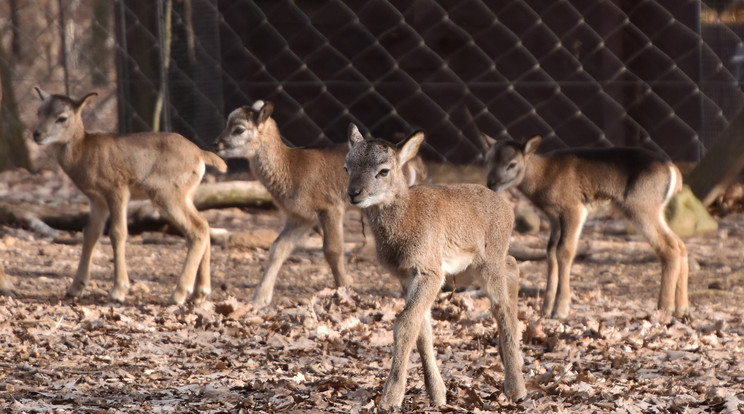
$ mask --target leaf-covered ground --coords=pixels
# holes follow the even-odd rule
[[[186,254],[182,238],[157,232],[130,236],[127,253],[132,290],[124,305],[109,302],[106,295],[112,284],[112,249],[104,237],[94,257],[93,284],[78,301],[63,297],[77,265],[82,235],[73,232],[51,241],[23,228],[0,227],[0,262],[13,281],[20,296],[0,299],[0,412],[211,412],[215,413],[256,412],[372,412],[390,366],[393,320],[403,304],[398,285],[375,262],[371,240],[364,241],[359,211],[349,211],[346,222],[348,270],[357,282],[353,290],[336,290],[322,254],[320,235],[310,234],[281,270],[272,307],[255,311],[248,303],[268,255],[267,246],[283,225],[279,212],[230,209],[204,212],[213,227],[229,229],[231,236],[212,244],[213,295],[200,306],[170,306],[166,303]],[[448,392],[447,412],[666,412],[677,413],[744,411],[744,271],[744,215],[737,213],[721,218],[719,234],[685,240],[693,261],[690,282],[691,317],[681,320],[655,310],[661,268],[649,246],[638,236],[627,232],[623,222],[607,216],[589,220],[572,276],[573,300],[570,321],[539,319],[540,288],[544,285],[545,261],[520,262],[522,281],[519,314],[524,333],[523,348],[528,398],[520,404],[509,403],[501,393],[503,374],[497,350],[497,328],[488,311],[488,302],[476,289],[440,294],[433,308],[435,345]],[[0,197],[69,204],[71,209],[83,208],[85,199],[55,172],[41,175],[15,172],[0,174]],[[403,410],[413,412],[430,411],[415,350]],[[544,249],[546,234],[534,235],[514,234],[512,244],[523,249]]]

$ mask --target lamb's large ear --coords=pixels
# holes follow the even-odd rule
[[[33,87],[42,101],[46,99],[46,98],[50,96],[51,95],[44,91],[39,87],[37,86]]]
[[[480,133],[481,141],[485,147],[482,152],[483,161],[487,162],[492,156],[496,149],[495,145],[498,141],[494,138],[484,133]]]
[[[258,115],[257,124],[260,124],[267,120],[271,115],[273,111],[274,106],[273,102],[265,101],[263,106],[261,108]]]
[[[91,102],[93,97],[95,97],[99,94],[93,92],[86,95],[78,101],[75,102],[75,110],[79,112],[81,110]]]
[[[482,133],[481,135],[489,147],[492,146],[497,143],[497,140],[489,135]]]
[[[417,131],[404,140],[404,142],[400,148],[398,155],[398,162],[400,166],[404,164],[416,155],[420,147],[424,140],[425,135],[423,131]]]
[[[358,128],[354,123],[350,123],[348,129],[348,134],[349,146],[350,148],[357,143],[364,141],[364,137],[361,133]]]
[[[495,144],[498,142],[496,139],[484,133],[481,133],[481,137],[483,141],[486,145],[486,152]]]
[[[250,108],[257,112],[261,110],[265,104],[266,103],[262,100],[256,100]]]
[[[542,140],[540,136],[534,136],[527,141],[524,146],[524,155],[529,155],[534,153],[538,148]]]

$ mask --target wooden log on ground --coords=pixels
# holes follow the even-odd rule
[[[226,182],[204,183],[199,186],[194,197],[194,205],[200,210],[235,207],[246,208],[273,208],[274,206],[272,198],[264,186],[257,181],[228,181]]]
[[[32,230],[46,237],[54,238],[58,237],[57,230],[72,231],[82,231],[88,220],[88,208],[81,205],[76,206],[40,204],[10,200],[0,200],[0,224],[24,227]],[[195,194],[194,200],[196,207],[200,210],[235,207],[242,208],[258,208],[265,209],[274,207],[271,197],[264,187],[256,181],[231,181],[233,182],[205,183],[199,186]],[[137,234],[147,231],[169,231],[169,222],[162,217],[149,201],[132,201],[129,206],[128,211],[129,233]]]
[[[519,246],[512,243],[510,243],[508,254],[512,256],[516,259],[521,262],[526,261],[539,261],[546,260],[547,254],[545,249],[535,249],[523,246]]]

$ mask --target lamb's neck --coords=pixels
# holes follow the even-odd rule
[[[267,125],[267,129],[264,133],[262,144],[250,161],[250,166],[252,171],[273,197],[279,197],[285,194],[289,191],[291,184],[291,164],[289,158],[290,149],[282,142],[275,124]]]
[[[70,141],[62,143],[52,143],[52,151],[62,169],[69,175],[73,174],[75,170],[84,160],[84,144],[86,133],[83,131],[82,133],[78,134]]]
[[[545,174],[547,160],[542,156],[536,154],[531,156],[528,162],[526,163],[524,176],[517,188],[530,199],[538,190],[538,184],[542,181]]]
[[[397,234],[404,230],[406,226],[406,218],[409,205],[409,196],[407,190],[387,203],[368,207],[364,210],[376,239],[389,240],[395,238]]]

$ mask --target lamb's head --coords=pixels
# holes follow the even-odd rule
[[[252,106],[243,106],[232,111],[228,117],[226,127],[214,142],[219,155],[226,158],[233,157],[244,157],[248,158],[252,157],[260,146],[260,136],[262,131],[267,125],[274,107],[272,103],[259,100],[255,102]]]
[[[36,87],[35,89],[42,101],[38,109],[37,114],[38,119],[33,131],[33,138],[36,143],[41,145],[57,143],[63,144],[72,141],[74,137],[84,133],[84,128],[81,116],[82,109],[90,102],[92,97],[98,95],[95,93],[90,93],[78,101],[63,95],[51,95]]]
[[[487,184],[489,188],[496,192],[500,192],[513,186],[520,184],[524,177],[527,162],[537,149],[541,141],[541,137],[537,136],[528,140],[525,144],[521,144],[515,141],[510,140],[492,141],[493,143],[486,155],[487,175]],[[488,136],[487,139],[494,140]]]
[[[399,194],[407,190],[408,182],[403,172],[402,167],[406,162],[415,156],[424,138],[424,133],[420,131],[414,133],[406,139],[397,148],[386,141],[378,139],[365,139],[356,126],[352,123],[349,127],[349,140],[350,150],[346,158],[345,168],[349,176],[347,195],[348,199],[351,204],[362,208],[389,203]]]

